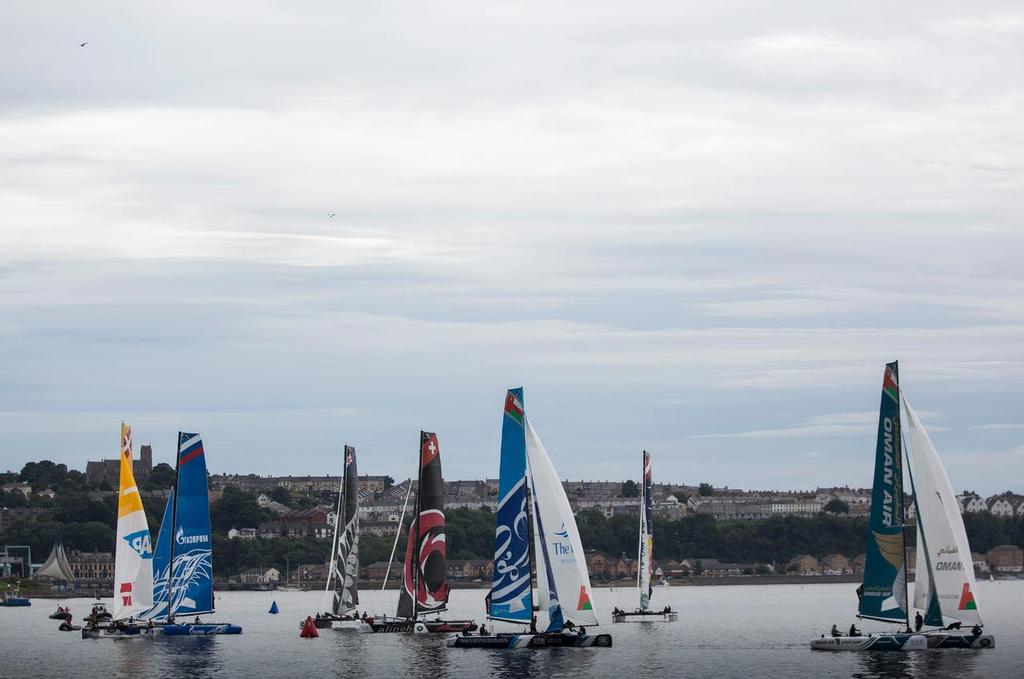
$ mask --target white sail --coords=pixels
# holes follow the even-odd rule
[[[115,556],[114,589],[114,609],[112,613],[115,620],[136,616],[153,606],[153,584],[152,561],[153,555],[147,520],[133,474],[131,429],[122,422],[119,490]]]
[[[927,611],[931,595],[931,582],[926,555],[923,545],[925,544],[920,521],[918,521],[917,526],[915,576],[914,586],[913,607],[922,611]]]
[[[526,444],[529,473],[534,501],[534,520],[535,534],[543,536],[536,541],[540,548],[535,556],[539,583],[550,577],[546,593],[541,587],[541,593],[548,601],[542,601],[541,606],[557,598],[563,619],[579,625],[597,625],[597,619],[592,605],[593,597],[582,545],[576,523],[563,487],[547,453],[527,417],[526,419]]]
[[[653,540],[651,521],[652,517],[652,500],[650,496],[652,481],[652,463],[650,455],[644,450],[642,458],[643,462],[640,489],[640,528],[638,562],[638,587],[640,595],[640,610],[648,610],[652,589],[651,585]]]
[[[909,403],[903,397],[903,405],[908,424],[911,466],[917,504],[917,518],[925,544],[918,543],[917,570],[918,577],[930,568],[930,583],[936,592],[943,617],[971,624],[981,624],[971,553],[963,522],[949,478],[926,431]],[[915,591],[915,605],[920,600]]]
[[[66,556],[62,541],[59,538],[55,543],[48,558],[42,567],[33,574],[32,578],[38,578],[45,577],[63,581],[70,581],[74,580],[74,575]]]

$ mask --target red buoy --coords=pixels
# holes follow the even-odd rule
[[[312,617],[308,615],[300,633],[300,638],[318,638],[319,635]]]

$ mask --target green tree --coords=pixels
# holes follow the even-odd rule
[[[19,476],[21,481],[32,486],[34,490],[40,490],[48,488],[58,488],[66,481],[68,473],[66,464],[58,464],[48,460],[44,460],[37,462],[29,462],[24,465]]]
[[[714,489],[712,485],[708,483],[701,482],[698,487],[698,494],[701,496],[714,496]]]
[[[229,486],[224,489],[223,497],[211,505],[211,522],[213,531],[224,534],[232,528],[255,527],[274,518],[273,513],[258,506],[256,496],[251,493],[241,491],[233,486]]]
[[[849,514],[849,505],[844,501],[837,499],[832,499],[823,508],[824,512],[832,514]]]
[[[626,481],[621,485],[620,496],[624,498],[630,498],[639,497],[639,488],[635,481],[631,479]]]
[[[278,486],[270,491],[269,497],[273,500],[287,506],[291,506],[292,502],[292,497],[288,489],[281,486]]]
[[[144,485],[144,489],[151,490],[169,489],[174,486],[176,474],[175,469],[166,463],[159,463],[153,467],[146,479]]]

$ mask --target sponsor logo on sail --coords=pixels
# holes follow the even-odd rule
[[[883,473],[883,481],[884,485],[883,492],[882,522],[884,526],[889,527],[893,525],[894,505],[894,494],[890,489],[894,484],[894,452],[893,448],[894,432],[894,426],[892,417],[884,417],[883,422],[884,452]]]
[[[151,547],[150,536],[148,530],[144,530],[126,535],[123,538],[134,551],[143,559],[151,559],[153,555]]]
[[[209,537],[207,534],[185,535],[182,527],[179,527],[175,535],[175,542],[180,545],[188,545],[209,542]]]
[[[559,539],[551,541],[554,556],[572,556],[574,552],[565,524],[563,523],[560,531],[551,533]]]

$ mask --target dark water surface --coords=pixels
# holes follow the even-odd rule
[[[81,640],[79,633],[57,633],[57,622],[46,618],[57,602],[38,599],[27,609],[0,608],[0,678],[152,678],[187,679],[210,677],[389,677],[403,679],[462,677],[503,677],[514,678],[587,676],[632,679],[674,677],[738,677],[782,679],[788,677],[893,677],[951,679],[1024,676],[1024,581],[979,582],[979,596],[988,631],[996,636],[996,649],[980,651],[936,651],[891,654],[811,652],[808,643],[835,623],[847,628],[853,620],[855,584],[766,585],[656,588],[654,605],[670,604],[680,612],[679,623],[610,624],[611,606],[635,607],[636,589],[598,589],[595,594],[603,631],[613,633],[614,648],[500,651],[446,648],[443,635],[364,634],[324,630],[318,640],[299,639],[297,621],[320,606],[321,594],[316,592],[218,593],[216,620],[242,624],[245,633],[234,637]],[[457,590],[451,595],[452,615],[482,618],[484,590]],[[392,613],[397,592],[360,592],[365,609]],[[70,601],[77,622],[89,607],[85,599]],[[267,613],[273,599],[282,612],[275,616]],[[865,623],[866,630],[886,629],[880,624]]]

